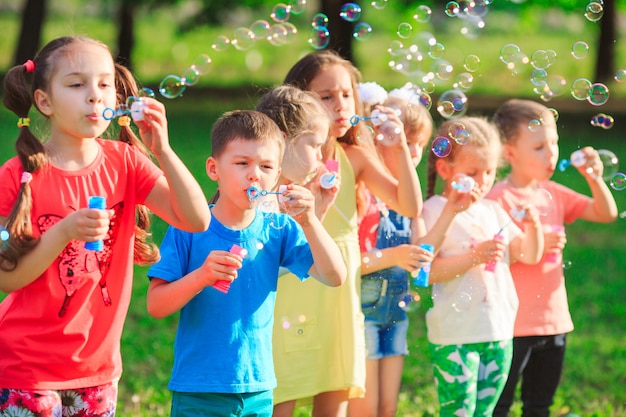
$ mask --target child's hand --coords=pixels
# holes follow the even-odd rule
[[[215,285],[216,281],[226,281],[230,283],[237,278],[238,272],[242,265],[243,257],[227,251],[215,250],[210,252],[201,267],[203,284],[208,287]]]
[[[290,215],[299,223],[303,226],[308,224],[312,217],[316,217],[315,210],[315,198],[310,190],[301,186],[293,184],[288,184],[280,197],[282,210]]]
[[[113,214],[113,210],[106,210],[91,208],[82,208],[65,217],[62,221],[67,228],[68,241],[72,239],[88,242],[93,242],[105,239],[109,231],[110,219]]]
[[[328,172],[325,167],[320,166],[316,175],[305,187],[309,189],[315,198],[315,211],[318,219],[323,220],[329,209],[334,203],[340,187],[341,179],[338,173],[335,173],[336,175],[334,186],[330,188],[325,188],[320,185],[320,177]]]
[[[588,145],[580,150],[585,156],[586,163],[581,166],[577,168],[581,174],[588,180],[595,180],[598,178],[602,178],[604,166],[597,151]]]
[[[521,210],[519,211],[524,214],[521,220],[524,225],[534,227],[538,230],[542,230],[542,227],[540,219],[540,215],[538,209],[534,205],[529,203],[526,203],[520,206]]]
[[[136,122],[142,140],[147,147],[157,156],[164,150],[169,149],[168,125],[164,105],[155,99],[147,97],[141,97],[144,105],[143,109],[144,119]]]
[[[555,227],[551,225],[544,225],[544,253],[560,253],[564,248],[567,240],[564,228],[560,227]]]
[[[383,153],[385,148],[394,149],[401,149],[408,146],[403,123],[400,118],[395,109],[390,107],[386,107],[381,105],[378,105],[374,107],[387,116],[386,121],[382,123],[388,122],[392,123],[398,126],[399,130],[397,134],[399,140],[394,140],[390,142],[383,148]],[[374,126],[377,135],[380,133],[381,124],[380,126]]]
[[[403,244],[392,248],[396,266],[403,268],[409,272],[413,272],[418,270],[422,267],[424,263],[431,263],[434,257],[433,253],[426,250],[417,245]]]
[[[482,242],[472,249],[473,261],[473,265],[483,264],[489,262],[497,262],[501,260],[504,256],[505,251],[506,247],[505,243],[496,239],[492,239]]]
[[[480,190],[476,187],[468,192],[460,192],[459,190],[453,189],[448,193],[448,200],[446,204],[452,209],[455,214],[467,210],[469,207],[480,199]]]

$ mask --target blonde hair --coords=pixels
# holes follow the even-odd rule
[[[389,95],[382,105],[399,110],[400,110],[400,118],[404,126],[405,133],[407,138],[414,135],[425,129],[430,132],[428,136],[422,139],[421,144],[422,147],[426,145],[432,134],[434,123],[429,111],[422,104],[416,103],[411,103],[406,99],[396,96]]]
[[[500,148],[501,148],[500,137],[497,127],[485,118],[481,117],[471,117],[467,116],[450,120],[446,120],[438,129],[434,136],[435,140],[440,137],[445,138],[449,141],[451,149],[450,153],[445,158],[450,163],[454,162],[455,158],[465,146],[470,145],[481,148],[489,148],[493,149],[498,157],[501,155]],[[436,162],[439,158],[432,150],[428,155],[427,194],[426,198],[433,196],[435,192],[436,181],[437,177]],[[457,124],[464,126],[463,127],[469,134],[466,143],[460,144],[454,139],[450,133],[450,128]]]
[[[4,80],[3,104],[20,118],[27,118],[30,110],[34,103],[34,92],[38,90],[47,91],[58,60],[67,59],[70,46],[78,42],[87,43],[110,52],[105,44],[90,38],[74,36],[56,38],[45,45],[33,60],[35,71],[27,72],[25,65],[15,66],[8,71]],[[31,218],[32,200],[30,185],[26,182],[21,184],[16,200],[8,217],[5,226],[11,238],[0,247],[0,268],[6,271],[15,269],[19,258],[34,248],[40,239],[33,237]],[[15,146],[17,155],[25,172],[35,174],[47,166],[48,157],[42,142],[36,137],[28,126],[20,127]],[[139,264],[151,264],[159,259],[159,249],[153,242],[148,242],[150,222],[148,209],[144,206],[136,205],[137,219],[135,230],[134,261]],[[138,89],[136,82],[128,69],[119,64],[115,64],[115,84],[118,103],[125,103],[128,97],[137,95]],[[148,150],[128,125],[120,128],[118,139],[138,148],[142,153],[149,155]]]
[[[312,132],[315,125],[320,119],[324,120],[328,120],[328,114],[316,95],[309,91],[305,91],[290,85],[280,85],[263,94],[255,109],[265,114],[277,124],[281,131],[285,133],[285,139],[287,145],[293,144],[301,135]]]

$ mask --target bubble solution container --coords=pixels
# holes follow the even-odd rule
[[[490,261],[485,264],[485,271],[492,272],[494,272],[497,264],[498,263],[494,261]],[[499,241],[503,241],[503,237],[502,235],[498,233],[499,234],[494,235],[494,240]]]
[[[428,263],[421,267],[417,275],[414,279],[413,283],[417,286],[424,287],[428,287],[429,283],[430,263]],[[434,246],[429,244],[420,244],[421,248],[431,253],[434,251]]]
[[[88,202],[88,207],[102,210],[106,209],[106,198],[99,196],[90,196]],[[85,242],[85,249],[95,251],[101,251],[104,246],[103,240],[98,241],[90,242]]]
[[[325,164],[328,171],[320,176],[320,186],[325,189],[330,189],[334,187],[337,181],[337,174],[339,166],[338,161],[334,160],[327,160]]]

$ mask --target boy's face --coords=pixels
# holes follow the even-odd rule
[[[244,210],[251,209],[254,205],[248,197],[247,190],[253,186],[261,190],[273,190],[281,173],[280,147],[275,141],[267,141],[234,139],[226,147],[222,155],[217,158],[211,157],[207,160],[207,173],[210,178],[219,183],[220,197],[219,201],[228,200],[235,206]]]
[[[504,146],[503,150],[505,159],[511,164],[511,174],[521,180],[532,181],[544,181],[549,179],[553,174],[558,161],[559,150],[558,147],[558,135],[555,122],[543,123],[539,128],[529,129],[527,124],[519,124],[517,139],[511,143]]]

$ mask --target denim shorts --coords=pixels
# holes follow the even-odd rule
[[[365,317],[365,331],[367,355],[367,359],[379,359],[383,357],[403,355],[408,355],[407,339],[408,319],[405,311],[400,306],[408,292],[408,279],[405,272],[396,279],[383,279],[372,275],[363,277],[361,288],[362,311]]]
[[[271,417],[273,412],[273,390],[250,393],[199,393],[173,392],[171,412],[171,417],[203,417],[222,416],[243,417],[247,416],[264,417]]]
[[[409,319],[397,322],[389,327],[383,327],[371,321],[365,321],[365,335],[367,359],[376,360],[386,357],[408,355],[407,332],[409,324]]]

